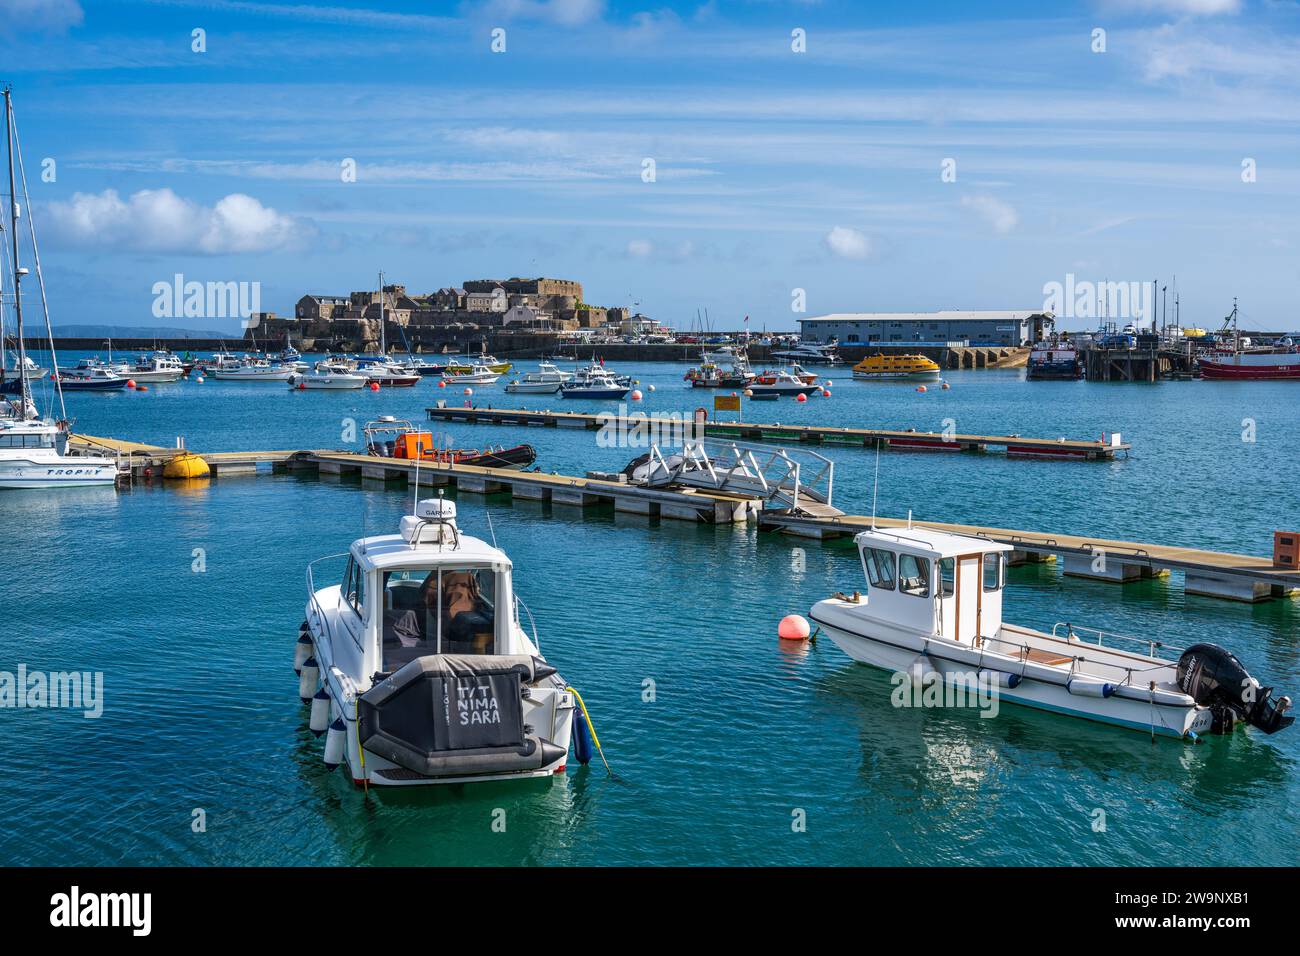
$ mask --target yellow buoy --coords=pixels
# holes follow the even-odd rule
[[[205,478],[210,477],[210,469],[208,464],[201,456],[188,452],[182,452],[168,461],[165,465],[163,471],[164,478],[173,479],[182,479]]]

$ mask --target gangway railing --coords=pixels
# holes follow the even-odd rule
[[[785,504],[795,509],[808,502],[828,505],[832,504],[834,463],[818,453],[803,449],[797,451],[717,438],[687,439],[679,450],[652,446],[643,464],[637,470],[639,483],[649,486],[683,484],[716,491],[737,493]]]

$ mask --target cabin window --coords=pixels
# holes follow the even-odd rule
[[[895,571],[895,556],[893,552],[874,548],[864,548],[863,553],[863,559],[870,588],[894,590],[896,578]]]
[[[364,591],[365,573],[359,564],[350,561],[348,576],[344,587],[346,601],[360,617],[364,618],[365,596]]]
[[[983,590],[988,591],[994,591],[1000,589],[1004,584],[1003,575],[1004,561],[1001,553],[985,553],[983,557]]]
[[[899,590],[904,593],[924,597],[929,596],[929,573],[930,563],[927,559],[906,553],[902,553],[899,557],[898,567],[899,571]]]
[[[496,653],[496,576],[492,568],[446,568],[429,570],[419,569],[384,573],[384,612],[382,642],[383,658],[381,666],[385,672],[391,672],[419,657],[435,654],[491,655]]]
[[[952,597],[955,592],[955,559],[950,557],[939,560],[939,567],[940,597]]]

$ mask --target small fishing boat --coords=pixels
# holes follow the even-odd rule
[[[936,381],[940,378],[941,368],[936,362],[921,354],[878,354],[865,357],[852,368],[853,378],[857,380],[876,381]]]
[[[185,375],[185,369],[181,361],[169,352],[160,350],[148,355],[141,355],[129,373],[131,380],[140,383],[174,383]]]
[[[93,456],[71,456],[66,453],[69,435],[66,425],[35,419],[16,419],[0,418],[0,489],[39,489],[55,487],[110,486],[116,482],[117,464],[111,459]]]
[[[896,530],[872,529],[854,536],[867,590],[820,600],[809,612],[812,619],[850,658],[906,677],[916,687],[966,689],[1027,706],[1165,736],[1194,738],[1205,732],[1225,732],[1244,721],[1270,734],[1293,723],[1289,697],[1272,698],[1272,688],[1261,687],[1232,654],[1215,645],[1195,644],[1174,661],[1156,656],[1157,649],[1171,650],[1154,638],[1130,638],[1062,623],[1047,633],[1002,622],[1006,558],[1012,547],[982,538],[913,527]]]
[[[486,365],[476,364],[468,367],[459,366],[467,370],[458,372],[450,368],[443,376],[442,380],[449,384],[484,385],[491,385],[496,383],[501,375]]]
[[[66,370],[61,369],[53,376],[63,390],[100,391],[108,391],[125,389],[129,380],[126,376],[101,366],[83,368],[79,367]]]
[[[217,380],[254,382],[286,382],[296,373],[295,369],[272,364],[262,359],[247,357],[236,362],[222,361],[212,367],[208,373]]]
[[[485,353],[477,357],[455,360],[448,363],[446,370],[449,374],[457,375],[472,374],[473,370],[480,366],[485,366],[491,371],[499,375],[503,375],[510,371],[512,363],[500,360]]]
[[[624,384],[602,370],[586,369],[572,380],[561,385],[561,396],[567,399],[623,399],[630,389],[630,384]]]
[[[1234,299],[1234,308],[1225,321],[1225,328],[1221,336],[1225,339],[1231,329],[1231,342],[1207,352],[1197,359],[1202,379],[1213,380],[1231,379],[1242,380],[1300,380],[1300,349],[1289,335],[1274,343],[1267,345],[1258,345],[1241,335],[1238,326],[1238,307]]]
[[[399,364],[387,358],[360,362],[356,368],[356,373],[366,378],[368,382],[373,382],[385,387],[412,387],[420,381],[421,376],[411,368]]]
[[[1027,380],[1078,380],[1084,376],[1084,366],[1080,358],[1078,350],[1071,342],[1060,340],[1045,340],[1034,343],[1027,360],[1026,375]]]
[[[751,397],[768,396],[807,395],[818,391],[822,386],[804,381],[784,369],[772,371],[766,371],[757,376],[748,386],[748,390],[752,393]]]
[[[521,470],[533,464],[537,457],[535,448],[527,444],[510,447],[490,445],[481,449],[440,447],[430,432],[419,431],[409,420],[401,420],[389,415],[366,423],[364,429],[367,453],[373,456],[445,464],[457,464]]]
[[[506,392],[517,393],[553,394],[559,391],[564,383],[573,380],[574,374],[562,371],[550,362],[540,362],[538,371],[525,374],[524,378],[514,380],[505,387]]]
[[[514,592],[511,561],[502,549],[460,532],[454,503],[440,497],[417,502],[414,513],[401,518],[398,533],[359,538],[348,549],[340,583],[320,587],[314,579],[326,557],[308,564],[306,613],[295,654],[299,698],[311,704],[309,727],[324,738],[324,763],[331,769],[344,763],[355,785],[405,786],[502,780],[556,775],[566,768],[578,697],[541,654],[534,624],[531,637],[524,630],[519,613],[530,614]],[[578,756],[583,760],[583,735],[578,733]]]
[[[365,388],[371,380],[368,376],[343,369],[320,361],[310,372],[296,372],[289,377],[288,382],[291,388],[303,390],[315,389],[328,390],[352,390]]]

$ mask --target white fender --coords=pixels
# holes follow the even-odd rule
[[[331,701],[330,696],[323,685],[312,699],[309,726],[310,730],[318,737],[328,729],[330,721]]]
[[[296,674],[301,674],[302,666],[313,653],[313,644],[310,635],[305,631],[300,633],[299,637],[295,646],[294,659],[294,670]]]
[[[314,695],[319,677],[319,667],[314,656],[308,658],[302,667],[299,685],[299,697],[304,704],[310,701]]]
[[[326,738],[324,749],[324,762],[327,769],[334,770],[342,760],[347,735],[344,721],[340,718],[336,718],[329,728]]]

